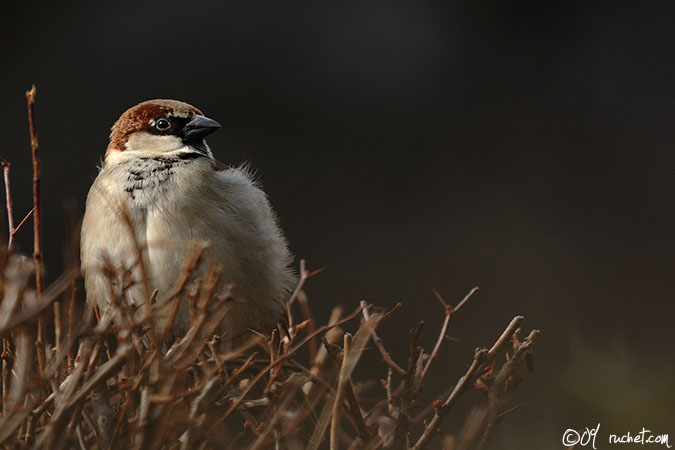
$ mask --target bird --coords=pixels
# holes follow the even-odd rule
[[[113,125],[102,165],[88,193],[81,230],[80,255],[87,301],[103,310],[113,299],[110,276],[105,268],[114,267],[132,277],[124,291],[124,300],[140,310],[148,300],[147,289],[159,296],[168,292],[182,276],[188,255],[197,247],[202,247],[201,266],[216,265],[220,275],[215,293],[228,290],[231,302],[219,329],[224,336],[234,340],[253,330],[269,334],[283,319],[286,300],[296,281],[291,265],[292,256],[278,220],[259,182],[247,163],[234,168],[216,160],[205,138],[222,126],[190,104],[178,100],[157,99],[142,102],[126,110]],[[175,329],[184,333],[188,329],[189,311],[183,299],[175,321]]]

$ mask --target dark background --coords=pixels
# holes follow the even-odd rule
[[[430,348],[443,318],[431,286],[454,304],[475,284],[481,288],[451,324],[450,334],[464,342],[446,344],[426,390],[435,395],[464,371],[475,346],[491,344],[514,314],[524,314],[526,331],[538,327],[537,374],[528,377],[508,405],[528,404],[504,419],[491,448],[560,448],[565,428],[601,425],[599,447],[605,449],[608,433],[641,432],[642,426],[675,438],[675,407],[673,305],[675,254],[675,126],[675,29],[672,3],[572,3],[556,6],[535,2],[239,2],[4,2],[0,7],[2,157],[10,161],[17,222],[30,207],[31,169],[24,93],[33,82],[38,86],[37,117],[43,172],[46,260],[52,280],[61,270],[67,230],[63,203],[73,202],[81,215],[86,194],[105,149],[110,126],[126,108],[150,98],[176,98],[192,103],[224,126],[208,140],[217,159],[232,164],[249,160],[258,171],[298,259],[305,258],[310,268],[328,267],[306,287],[314,312],[323,321],[336,303],[353,309],[363,299],[389,308],[400,301],[404,306],[380,331],[397,361],[405,364],[408,331],[420,319],[427,321],[423,342]],[[365,360],[363,378],[386,373],[374,348]],[[31,252],[29,226],[18,237],[23,251]],[[450,432],[461,427],[459,410],[445,425]],[[480,399],[478,394],[463,400],[464,406]]]

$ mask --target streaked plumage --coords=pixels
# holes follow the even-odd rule
[[[137,254],[128,221],[132,225],[143,253],[151,289],[158,289],[161,295],[174,285],[181,273],[186,256],[195,244],[207,243],[203,261],[215,261],[223,269],[219,289],[233,283],[234,300],[221,330],[233,338],[251,328],[267,332],[282,318],[285,300],[295,280],[289,267],[291,257],[284,237],[265,195],[246,168],[230,168],[215,161],[203,138],[219,125],[204,117],[201,111],[185,103],[169,100],[154,100],[139,104],[125,112],[113,127],[104,165],[89,191],[82,228],[81,257],[87,297],[103,308],[110,300],[108,282],[100,269],[106,264],[132,268],[134,279],[141,280],[140,266],[134,263]],[[139,283],[127,291],[128,302],[141,303],[145,297]],[[182,307],[177,321],[179,326],[187,324],[187,309]],[[130,221],[124,219],[125,210]]]

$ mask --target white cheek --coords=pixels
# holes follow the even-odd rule
[[[146,132],[137,132],[130,135],[125,145],[126,150],[131,151],[139,151],[153,153],[162,153],[174,151],[184,147],[184,145],[181,139],[175,136],[167,135],[156,135]]]

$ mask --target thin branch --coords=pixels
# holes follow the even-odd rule
[[[489,350],[487,356],[490,361],[497,357],[500,352],[508,345],[512,335],[516,332],[520,324],[524,318],[523,316],[515,316],[512,320],[502,334]]]
[[[499,355],[514,334],[523,318],[522,316],[515,316],[501,335],[492,346],[490,350],[484,349],[476,349],[473,362],[465,374],[459,379],[454,388],[442,404],[438,401],[434,402],[435,411],[434,415],[425,428],[422,434],[412,448],[412,450],[421,450],[427,448],[433,437],[437,434],[436,431],[444,418],[463,393],[470,389],[474,384],[476,379],[480,376],[485,367]]]
[[[312,277],[325,270],[325,267],[309,272],[306,268],[306,263],[304,259],[301,259],[299,265],[300,263],[300,278],[295,288],[288,301],[285,303],[286,307],[287,318],[288,324],[289,329],[293,327],[293,317],[291,313],[291,306],[295,301],[298,297],[307,279]]]
[[[307,299],[303,292],[300,292],[298,296],[298,301],[300,305],[303,316],[305,320],[308,323],[307,328],[307,333],[313,333],[315,329],[315,322],[311,313]],[[317,348],[317,343],[315,339],[313,339],[308,343],[309,349],[310,361],[312,365],[316,357],[318,349]]]
[[[68,318],[67,337],[67,341],[69,344],[67,356],[67,360],[66,369],[67,373],[72,372],[73,366],[73,358],[72,347],[71,343],[74,343],[73,336],[73,332],[75,324],[75,304],[77,296],[77,284],[74,280],[71,283],[71,293],[69,302],[68,307]]]
[[[306,263],[304,259],[302,259],[299,264],[300,266],[300,278],[295,288],[288,301],[286,302],[288,306],[292,305],[303,286],[309,274],[305,267]]]
[[[38,141],[35,120],[35,114],[34,109],[36,93],[36,88],[34,84],[31,89],[26,92],[32,158],[33,168],[33,212],[34,234],[34,244],[33,257],[35,264],[35,279],[36,289],[38,296],[42,296],[44,289],[43,275],[44,271],[43,265],[42,232],[41,196],[40,187],[40,162],[38,150]],[[45,363],[45,332],[46,328],[45,319],[42,315],[38,317],[38,324],[37,339],[35,343],[39,368],[42,374]]]
[[[12,251],[13,238],[15,229],[14,225],[13,212],[13,202],[11,194],[10,183],[10,163],[2,159],[0,163],[2,165],[3,171],[5,188],[6,206],[8,218],[8,250]]]
[[[61,302],[56,300],[53,304],[53,314],[54,336],[54,344],[57,350],[60,350],[62,343],[62,334],[63,326],[62,328],[61,306]]]
[[[374,329],[372,332],[372,337],[385,362],[401,376],[405,375],[405,370],[399,366],[396,362],[395,363],[388,352],[387,352],[381,339],[377,334]],[[368,311],[368,306],[364,300],[360,302],[364,319],[367,320],[371,317]]]
[[[361,412],[354,390],[351,380],[348,380],[345,389],[345,399],[347,400],[348,410],[357,431],[358,435],[364,446],[367,446],[376,434],[375,432],[370,430],[366,424]],[[326,350],[332,358],[336,366],[340,363],[339,346],[335,344],[331,344],[327,339],[322,338],[322,341]]]
[[[454,308],[447,304],[437,291],[433,290],[435,296],[440,303],[444,310],[445,318],[443,323],[437,340],[431,353],[423,370],[421,378],[424,380],[429,369],[432,363],[436,358],[441,345],[445,338],[448,326],[451,316],[461,308],[478,289],[478,287],[474,287],[470,291]]]
[[[346,385],[349,381],[348,366],[348,361],[350,356],[352,340],[352,336],[348,333],[344,334],[343,351],[343,357],[338,380],[338,386],[333,405],[330,432],[330,450],[338,450],[338,446],[339,440],[338,436],[339,432],[339,425],[341,417],[341,406]]]
[[[10,236],[13,240],[14,237],[19,231],[29,218],[30,218],[34,211],[34,208],[31,208],[31,209],[14,229]]]
[[[9,391],[10,373],[12,369],[11,360],[12,362],[12,357],[11,340],[7,338],[2,338],[2,377],[1,381],[2,387],[2,398],[6,400]],[[7,401],[3,400],[2,405],[2,415],[7,417],[8,409]]]
[[[34,232],[34,251],[33,255],[36,266],[36,288],[38,295],[42,295],[44,287],[43,282],[42,251],[42,224],[41,217],[40,164],[34,107],[36,95],[36,88],[33,84],[32,89],[26,92],[31,147],[31,151],[33,167],[33,210]]]
[[[473,295],[479,288],[477,285],[476,287],[472,288],[469,292],[453,309],[453,313],[458,312],[462,307]]]
[[[54,301],[55,301],[70,284],[73,279],[77,276],[76,270],[70,270],[65,273],[45,291],[44,295],[39,298],[29,307],[6,318],[0,319],[0,337],[5,337],[14,328],[23,324],[28,321],[32,320],[41,313]]]
[[[268,373],[274,368],[288,359],[299,349],[303,347],[306,343],[317,335],[344,324],[356,318],[363,311],[361,306],[349,315],[333,324],[320,327],[313,333],[304,338],[301,342],[282,355],[260,372],[249,382],[247,386],[226,412],[221,416],[211,425],[211,429],[214,429],[216,425],[223,422],[230,414],[236,410],[257,383]]]
[[[130,345],[119,347],[115,356],[100,367],[78,390],[72,397],[66,405],[65,408],[71,408],[83,400],[94,387],[112,373],[113,370],[123,363],[125,358],[131,349]]]
[[[501,396],[505,392],[507,383],[511,376],[514,375],[518,368],[532,351],[532,347],[536,338],[539,334],[539,330],[533,330],[530,334],[517,348],[514,353],[510,358],[501,368],[489,390],[489,404],[487,418],[487,424],[482,438],[476,450],[484,450],[490,441],[494,433],[495,427],[500,418],[509,412],[499,415],[499,408],[501,404]]]

